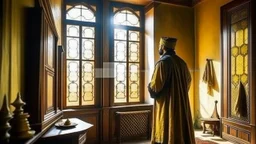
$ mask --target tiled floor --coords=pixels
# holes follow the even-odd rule
[[[217,136],[212,136],[212,134],[203,134],[202,131],[198,130],[196,130],[195,133],[195,137],[197,137],[201,139],[202,140],[206,140],[214,142],[220,144],[234,144],[221,138]],[[143,141],[139,141],[127,142],[121,144],[150,144],[150,141],[146,141],[147,140]]]

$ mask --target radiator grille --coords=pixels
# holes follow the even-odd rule
[[[145,110],[143,111],[138,111],[120,112],[116,112],[117,119],[116,128],[117,140],[120,142],[125,139],[134,138],[145,137],[149,138],[150,136],[150,112],[149,110]]]

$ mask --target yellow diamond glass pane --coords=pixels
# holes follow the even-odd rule
[[[248,80],[248,79],[247,75],[242,75],[241,78],[242,85],[243,83],[244,85],[247,84]]]
[[[235,73],[235,57],[231,56],[231,74],[234,75]]]
[[[246,55],[248,52],[248,46],[247,45],[243,45],[240,50],[240,52],[242,55]]]
[[[247,27],[244,31],[244,41],[245,39],[244,43],[247,44],[248,44],[248,29]]]
[[[243,72],[244,68],[243,63],[243,58],[245,58],[241,55],[239,55],[238,57],[237,55],[236,62],[236,74],[240,75],[243,74],[244,70]]]
[[[236,57],[239,53],[239,48],[237,47],[233,47],[231,50],[232,56]]]
[[[244,58],[244,73],[247,74],[248,74],[248,56],[247,54]]]
[[[235,33],[233,30],[231,33],[231,47],[234,47],[235,45],[235,36],[236,38]]]
[[[236,46],[240,47],[243,43],[244,42],[243,39],[244,35],[243,30],[240,30],[236,32]]]

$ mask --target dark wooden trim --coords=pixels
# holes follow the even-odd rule
[[[110,65],[108,65],[110,61],[110,48],[109,44],[110,38],[109,40],[110,26],[110,21],[109,16],[110,18],[109,7],[109,1],[104,0],[103,3],[103,11],[104,15],[102,18],[103,22],[104,22],[102,26],[103,27],[102,31],[103,39],[103,44],[102,49],[103,47],[104,51],[108,51],[103,53],[103,68],[102,66],[103,74],[103,85],[102,90],[103,94],[102,97],[103,103],[103,107],[109,107],[110,105],[111,100],[110,99],[110,95],[111,91],[109,90],[111,86],[110,81],[110,69],[108,66]],[[104,73],[107,74],[105,73],[109,74],[107,76],[109,77],[104,77]]]
[[[47,19],[52,30],[57,37],[58,38],[59,38],[56,27],[54,21],[53,14],[51,8],[50,0],[39,0],[39,3],[43,10],[45,14],[46,19]]]
[[[193,5],[192,0],[191,1],[185,0],[179,1],[165,0],[153,0],[153,2],[157,2],[169,4],[179,5],[183,6],[192,7]]]

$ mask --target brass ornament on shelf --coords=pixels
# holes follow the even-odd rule
[[[13,105],[15,108],[13,118],[11,121],[11,127],[12,125],[11,134],[11,141],[15,142],[17,141],[21,141],[29,139],[33,137],[35,133],[35,131],[31,130],[29,123],[27,119],[29,116],[29,114],[28,113],[24,113],[23,107],[26,103],[22,101],[21,96],[18,92],[16,100],[12,103],[10,104]]]
[[[10,135],[8,132],[11,128],[11,127],[8,121],[12,118],[12,116],[9,109],[9,105],[7,103],[7,99],[5,94],[1,110],[0,111],[0,143],[3,144],[7,144],[9,143]]]

